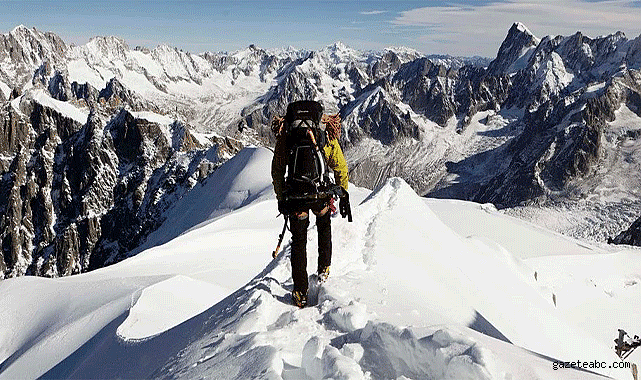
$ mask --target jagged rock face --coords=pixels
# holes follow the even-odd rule
[[[52,191],[53,187],[56,150],[61,138],[66,138],[78,131],[81,126],[76,122],[31,100],[22,104],[20,111],[13,109],[9,104],[3,111],[2,117],[5,125],[10,129],[10,133],[4,135],[9,137],[0,143],[3,153],[10,161],[8,171],[3,171],[1,186],[3,195],[0,201],[0,208],[3,212],[0,221],[0,235],[2,242],[2,258],[5,269],[1,276],[12,273],[23,274],[31,263],[34,255],[47,245],[55,243],[56,234],[53,228],[56,216],[52,199],[55,195]]]
[[[393,51],[388,51],[383,54],[383,56],[372,65],[369,70],[369,74],[371,78],[377,79],[385,77],[397,71],[403,63],[396,53]]]
[[[10,103],[5,103],[2,110],[2,126],[0,132],[0,151],[5,157],[19,152],[22,146],[22,142],[27,140],[30,128],[28,124],[12,107]],[[8,169],[8,165],[3,165],[4,172]]]
[[[11,61],[13,69],[6,71],[0,68],[0,80],[11,88],[18,87],[28,79],[31,79],[34,73],[33,69],[40,66],[44,62],[52,62],[61,60],[66,53],[67,47],[63,40],[53,33],[44,33],[40,32],[35,29],[29,29],[23,26],[19,26],[13,30],[8,34],[0,35],[0,61]]]
[[[484,185],[472,199],[483,202],[493,202],[505,208],[540,197],[563,192],[569,182],[591,176],[604,156],[602,140],[607,130],[607,123],[615,120],[615,111],[639,97],[640,82],[638,72],[625,70],[619,71],[625,61],[625,56],[614,52],[625,51],[627,44],[619,34],[595,40],[590,40],[578,34],[567,38],[544,39],[532,55],[529,66],[520,71],[512,80],[512,87],[528,89],[529,96],[510,95],[508,101],[528,109],[523,119],[525,126],[523,133],[512,141],[508,148],[510,163],[509,168]],[[604,81],[602,88],[595,91],[587,91],[585,84]],[[620,72],[619,76],[611,78],[615,72]],[[541,71],[541,66],[546,66],[548,70]]]
[[[385,92],[380,86],[375,86],[367,96],[367,101],[357,105],[362,108],[358,110],[352,109],[346,109],[344,118],[348,126],[358,126],[358,128],[351,128],[347,129],[347,136],[343,139],[349,144],[344,144],[351,147],[367,136],[374,138],[384,144],[388,145],[402,138],[411,138],[418,139],[419,135],[419,126],[413,121],[408,113],[403,114],[397,107],[392,100],[385,96]]]
[[[615,237],[608,240],[608,243],[613,244],[627,245],[636,246],[641,246],[641,217],[632,223],[628,229],[622,232]]]
[[[71,87],[66,78],[61,72],[56,72],[54,76],[51,77],[48,84],[48,91],[54,99],[62,101],[68,101],[71,97]]]
[[[94,104],[97,100],[99,95],[98,91],[88,83],[80,84],[74,81],[71,85],[70,88],[72,94],[75,99],[84,101],[83,106],[86,106],[90,104]]]
[[[147,103],[136,94],[128,89],[116,78],[112,78],[107,84],[105,88],[98,93],[97,101],[102,105],[107,107],[113,111],[118,109],[126,105],[130,106],[133,110],[140,111],[147,109],[158,110],[152,105]],[[81,91],[80,95],[84,95]]]
[[[401,100],[412,108],[415,112],[423,115],[443,127],[456,112],[453,96],[455,92],[455,84],[453,80],[457,75],[457,71],[441,65],[436,65],[426,58],[422,58],[403,65],[393,78],[392,82],[401,92]]]
[[[51,276],[69,275],[101,267],[118,261],[144,241],[147,235],[162,223],[162,212],[200,180],[206,178],[220,163],[208,160],[207,148],[201,145],[184,124],[163,125],[137,117],[123,109],[106,123],[95,113],[91,113],[83,124],[32,98],[24,97],[16,110],[10,103],[5,104],[1,116],[4,130],[0,138],[0,151],[2,155],[2,176],[0,182],[0,237],[2,253],[0,257],[0,278],[29,274]],[[211,148],[219,151],[226,148],[232,155],[242,147],[227,142]]]
[[[540,42],[539,40],[520,23],[515,23],[509,30],[506,38],[500,47],[496,59],[491,62],[488,67],[488,74],[494,76],[499,76],[516,72],[526,65],[531,52]]]
[[[376,186],[391,175],[401,176],[422,194],[441,195],[494,203],[503,208],[553,198],[585,196],[606,154],[603,142],[609,123],[615,119],[615,110],[639,97],[637,70],[640,66],[639,39],[628,41],[622,33],[592,39],[579,33],[568,37],[558,36],[538,39],[521,24],[512,25],[496,57],[487,68],[472,64],[448,64],[424,57],[401,58],[394,50],[375,56],[360,56],[337,44],[327,51],[314,52],[288,64],[278,72],[276,83],[259,102],[245,108],[241,125],[253,131],[266,143],[274,143],[268,125],[274,115],[281,115],[289,102],[304,99],[320,99],[328,113],[338,109],[345,122],[341,141],[352,166],[351,180],[359,185]],[[510,120],[504,134],[494,131],[473,133],[480,128],[476,116],[480,113],[501,119],[507,114]],[[470,151],[442,148],[455,143],[470,147]],[[477,167],[491,168],[490,172],[479,175]],[[511,119],[511,113],[519,113],[518,119]],[[374,148],[372,138],[382,145]],[[377,151],[376,157],[363,153]],[[473,121],[477,124],[468,132]]]

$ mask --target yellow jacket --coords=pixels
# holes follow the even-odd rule
[[[285,182],[284,178],[288,159],[288,154],[285,141],[285,135],[284,133],[277,137],[271,169],[274,190],[279,201],[282,200]],[[329,140],[323,149],[324,155],[327,161],[327,165],[333,170],[336,183],[346,190],[348,189],[348,167],[341,148],[337,139]]]

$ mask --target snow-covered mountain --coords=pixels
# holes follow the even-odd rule
[[[173,203],[189,193],[198,182],[207,181],[214,169],[247,144],[268,146],[274,141],[269,127],[272,116],[282,114],[290,100],[316,99],[324,103],[326,113],[339,112],[344,120],[342,139],[353,183],[374,189],[395,175],[402,178],[421,195],[491,202],[506,211],[569,234],[604,241],[628,227],[641,214],[638,139],[640,101],[641,38],[629,40],[621,33],[592,39],[582,35],[536,38],[523,24],[515,23],[493,60],[422,55],[408,48],[394,47],[378,52],[356,50],[339,42],[318,51],[287,49],[264,50],[252,45],[238,52],[193,54],[168,46],[131,48],[118,37],[96,37],[83,46],[68,45],[55,35],[20,26],[2,36],[0,72],[0,99],[4,99],[0,115],[0,193],[0,278],[31,274],[54,276],[81,272],[120,260],[141,245],[161,225]]]
[[[279,379],[573,379],[632,379],[631,370],[614,353],[612,341],[620,328],[631,334],[641,331],[638,311],[641,306],[641,256],[632,248],[605,250],[549,231],[501,213],[488,204],[421,198],[400,178],[392,178],[376,191],[351,186],[354,222],[333,218],[334,255],[329,281],[312,292],[313,305],[301,310],[291,305],[291,278],[288,236],[281,254],[273,261],[270,255],[281,227],[269,174],[272,153],[264,148],[246,148],[217,169],[208,182],[196,185],[187,197],[175,203],[172,218],[163,223],[154,239],[184,233],[116,264],[87,273],[58,279],[24,277],[2,280],[0,290],[0,379],[70,378]],[[311,225],[307,268],[315,270],[316,235]],[[586,368],[563,368],[559,361],[581,366]],[[638,351],[624,362],[639,363]],[[225,185],[217,187],[213,175]]]
[[[352,60],[337,66],[325,49],[296,62],[277,77],[277,85],[255,105],[244,111],[246,124],[268,138],[268,119],[293,99],[313,98],[322,100],[330,111],[339,110],[345,122],[342,144],[346,148],[351,177],[359,185],[374,189],[391,176],[400,176],[422,195],[490,202],[511,213],[543,222],[557,220],[549,226],[575,236],[603,241],[626,228],[641,212],[637,132],[640,124],[641,37],[629,41],[621,32],[593,39],[582,35],[537,38],[522,24],[514,23],[494,60],[486,67],[474,64],[449,64],[425,57],[400,56],[392,50],[377,57],[359,55],[342,46],[331,47]]]
[[[19,27],[4,37],[6,58],[0,71],[2,96],[7,99],[2,108],[2,133],[0,137],[1,197],[0,239],[3,253],[0,257],[0,278],[29,274],[59,276],[90,270],[120,260],[146,240],[148,234],[156,229],[165,218],[163,212],[197,183],[205,180],[216,167],[236,153],[246,143],[215,133],[200,133],[180,114],[192,112],[180,104],[191,102],[181,97],[181,91],[190,91],[191,87],[171,91],[171,86],[190,85],[211,97],[233,96],[226,92],[202,90],[209,84],[205,79],[218,73],[206,59],[161,46],[154,50],[129,49],[122,39],[97,37],[84,46],[70,48],[53,35]],[[231,81],[241,67],[233,54],[222,64]],[[248,55],[241,63],[249,67],[255,61]],[[245,94],[245,90],[239,88],[235,92]]]
[[[418,52],[403,48],[391,48],[383,54],[398,61],[388,66],[375,62],[380,53],[362,53],[338,43],[319,52],[300,51],[292,48],[268,51],[252,46],[234,53],[207,53],[196,55],[166,46],[149,49],[138,47],[131,49],[122,39],[115,37],[96,37],[84,46],[69,46],[55,35],[20,26],[2,37],[0,76],[0,99],[5,100],[2,110],[2,135],[0,139],[0,166],[2,170],[0,235],[2,250],[0,257],[0,278],[29,274],[56,276],[82,272],[118,261],[144,242],[166,217],[164,213],[173,202],[181,198],[199,181],[204,181],[217,166],[247,144],[264,144],[272,137],[259,128],[245,128],[248,119],[243,115],[275,88],[288,71],[333,71],[335,77],[347,61],[371,65],[374,75],[387,75],[400,64],[418,57]],[[350,81],[344,78],[335,80],[348,86],[352,92]],[[369,74],[361,73],[363,87]]]

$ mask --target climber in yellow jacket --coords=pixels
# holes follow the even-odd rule
[[[315,214],[318,237],[318,263],[317,272],[320,281],[324,281],[329,274],[332,252],[331,229],[331,213],[336,210],[333,205],[334,196],[339,197],[339,207],[342,216],[351,218],[348,192],[348,167],[338,140],[341,128],[339,115],[323,115],[320,103],[312,101],[300,101],[289,104],[285,118],[278,118],[273,122],[276,141],[271,171],[279,212],[289,218],[292,237],[291,252],[292,274],[294,285],[292,296],[294,304],[303,308],[307,302],[308,279],[306,268],[307,261],[306,254],[307,232],[310,211]],[[333,184],[326,169],[330,168],[334,175]]]

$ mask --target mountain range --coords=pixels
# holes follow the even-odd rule
[[[216,177],[216,169],[246,145],[273,145],[270,123],[292,100],[315,99],[323,103],[326,113],[339,113],[344,121],[341,142],[349,164],[351,181],[360,186],[377,189],[390,177],[401,177],[420,195],[491,203],[507,214],[519,216],[574,236],[601,242],[622,232],[641,214],[639,137],[641,128],[641,37],[629,40],[620,32],[594,39],[583,35],[535,37],[523,24],[514,23],[494,59],[427,56],[402,46],[375,52],[355,50],[339,42],[315,52],[291,48],[265,50],[252,45],[238,52],[193,54],[168,46],[130,48],[120,37],[95,37],[83,46],[67,45],[59,36],[20,26],[0,37],[0,168],[3,172],[0,181],[0,278],[24,275],[61,276],[92,270],[122,260],[149,244],[149,238],[171,214],[175,202],[188,196],[195,187],[226,179]],[[212,213],[231,207],[221,199]],[[238,194],[235,205],[249,200],[249,194]],[[177,229],[163,238],[165,242],[182,232]],[[621,235],[611,241],[630,242]]]

